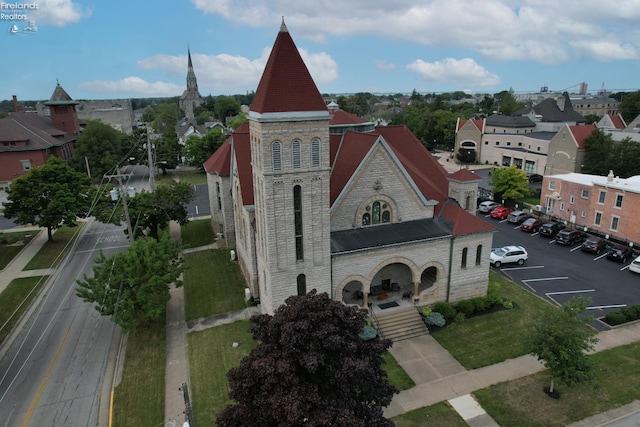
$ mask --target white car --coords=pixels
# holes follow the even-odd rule
[[[632,262],[629,267],[629,270],[636,273],[640,273],[640,256],[637,256]]]
[[[497,202],[493,201],[485,201],[479,204],[478,210],[481,212],[485,212],[486,213],[490,212],[497,207],[500,206]]]
[[[504,246],[506,247],[492,249],[490,256],[490,264],[498,268],[504,263],[516,263],[521,266],[528,258],[528,254],[526,250],[521,246]]]

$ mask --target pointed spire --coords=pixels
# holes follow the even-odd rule
[[[284,21],[284,16],[282,16],[282,21],[280,29],[280,32],[288,32],[288,30]]]
[[[194,67],[192,65],[191,55],[190,53],[190,49],[188,46],[188,67],[190,68]]]

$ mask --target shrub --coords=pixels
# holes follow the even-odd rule
[[[460,312],[458,314],[457,312],[454,318],[454,322],[459,323],[460,323],[464,322],[466,318],[464,314]]]
[[[640,317],[640,305],[636,305],[632,306],[622,307],[619,311],[625,318],[625,322],[628,322],[636,320]]]
[[[423,317],[426,317],[430,315],[432,311],[432,309],[428,307],[422,307],[420,312]]]
[[[475,308],[473,303],[472,300],[463,300],[459,302],[458,303],[456,307],[457,311],[462,313],[466,316],[473,314]]]
[[[428,326],[431,325],[435,326],[440,327],[444,326],[446,323],[445,319],[441,313],[433,311],[429,315],[425,317],[425,322]]]
[[[374,338],[377,336],[377,332],[375,328],[369,325],[365,325],[362,331],[359,335],[360,339],[364,341],[366,341]]]
[[[440,313],[446,320],[453,320],[453,319],[456,315],[456,309],[454,308],[447,302],[442,301],[435,304],[433,308],[433,311]]]
[[[479,313],[485,311],[489,306],[488,301],[486,297],[478,297],[470,299],[472,304],[473,304],[473,312],[475,313]]]
[[[507,300],[503,302],[502,305],[505,309],[512,309],[513,307],[513,303],[511,301]]]
[[[498,295],[493,294],[489,294],[486,298],[486,309],[490,308],[503,305],[503,301],[501,297]]]
[[[613,312],[609,313],[605,316],[605,320],[609,325],[613,326],[625,323],[625,315],[618,311],[617,312]]]

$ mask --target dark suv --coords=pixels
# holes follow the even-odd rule
[[[586,236],[584,233],[577,230],[563,230],[558,232],[555,238],[555,242],[564,245],[573,245],[577,243],[580,243],[585,240]]]
[[[624,246],[615,246],[608,251],[607,255],[607,259],[608,259],[624,263],[628,260],[633,257],[633,252],[631,248]]]
[[[604,239],[592,237],[590,237],[582,243],[581,247],[581,251],[590,252],[599,255],[607,248],[607,243]]]
[[[565,224],[554,222],[547,222],[542,225],[539,230],[540,236],[551,237],[555,237],[557,233],[565,228]]]

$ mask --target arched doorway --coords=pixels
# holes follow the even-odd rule
[[[344,287],[342,291],[342,302],[345,304],[352,304],[363,305],[363,285],[361,281],[354,280],[347,283]]]
[[[434,286],[437,281],[437,275],[438,271],[436,267],[432,266],[426,268],[421,275],[421,279],[419,285],[419,292],[426,290]]]

